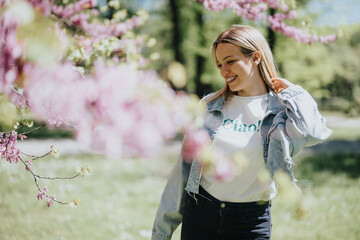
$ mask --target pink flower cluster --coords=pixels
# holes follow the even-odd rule
[[[185,132],[185,136],[182,147],[182,156],[185,161],[189,161],[198,160],[200,159],[197,159],[200,155],[204,147],[208,147],[210,140],[208,133],[204,130],[198,129],[190,125],[186,128]]]
[[[77,140],[92,146],[96,149],[101,150],[111,155],[150,155],[160,148],[165,140],[173,137],[186,119],[183,115],[185,107],[180,98],[169,88],[161,84],[154,72],[146,72],[138,71],[129,65],[108,66],[102,61],[96,61],[92,75],[80,75],[71,63],[44,67],[27,65],[24,72],[27,80],[24,90],[25,96],[28,100],[32,113],[40,119],[46,119],[50,125],[59,126],[69,126],[75,128]]]
[[[43,190],[39,190],[39,192],[37,196],[38,201],[39,200],[44,198],[42,197],[46,197],[47,192],[48,194],[48,189],[45,185],[45,188]]]
[[[96,16],[100,13],[95,7],[97,6],[97,0],[80,0],[72,4],[69,4],[65,6],[55,5],[53,0],[28,0],[34,7],[41,10],[46,17],[53,14],[64,21],[80,28],[86,32],[90,37],[92,43],[109,37],[116,36],[120,36],[129,31],[143,24],[144,22],[144,16],[139,16],[135,15],[121,23],[116,22],[112,21],[106,24],[99,22],[95,22],[91,23],[89,19],[90,19],[91,15]],[[3,4],[5,5],[9,1],[5,1]],[[84,11],[89,10],[91,11]]]
[[[42,11],[45,16],[49,16],[51,13],[54,2],[54,0],[28,0],[34,7]]]
[[[11,1],[9,0],[0,0],[0,7],[4,7],[6,5]]]
[[[215,154],[214,157],[216,157],[215,167],[215,171],[214,175],[216,179],[223,182],[227,182],[231,180],[232,180],[235,175],[235,171],[236,167],[234,161],[233,161],[230,159],[221,154]]]
[[[16,81],[19,76],[19,67],[21,67],[21,57],[23,53],[23,48],[21,44],[17,39],[16,32],[18,24],[16,22],[8,12],[5,12],[0,18],[0,47],[1,51],[0,58],[0,93],[4,93],[9,95],[13,93],[12,88]]]
[[[46,203],[47,207],[50,207],[54,202],[55,200],[56,202],[56,197],[54,196],[49,196],[47,195],[48,191],[48,189],[46,186],[43,190],[39,190],[39,194],[38,192],[37,198],[38,200],[42,200],[44,198],[46,199]]]
[[[286,14],[282,13],[277,13],[273,15],[275,16],[268,16],[268,21],[272,30],[283,34],[288,37],[292,38],[298,42],[309,44],[311,44],[317,42],[326,43],[332,42],[336,40],[337,39],[337,35],[336,34],[325,36],[320,36],[320,37],[314,34],[311,34],[301,29],[297,28],[293,26],[290,26],[284,23],[284,19],[291,19],[296,17],[296,12],[293,10]]]
[[[143,24],[144,22],[144,17],[142,16],[133,15],[130,19],[125,20],[125,21],[120,23],[112,21],[106,24],[97,22],[90,23],[89,19],[90,17],[90,12],[86,12],[81,10],[91,9],[97,6],[97,0],[80,0],[72,5],[68,5],[65,7],[61,6],[53,5],[52,10],[53,14],[60,18],[70,22],[74,25],[79,27],[85,31],[91,38],[92,42],[103,40],[102,39],[114,36],[120,36],[129,31]],[[95,16],[99,14],[98,10],[92,9],[91,13]]]
[[[228,8],[232,9],[234,13],[249,20],[264,20],[268,22],[272,30],[276,31],[299,42],[309,44],[316,42],[327,43],[335,41],[337,38],[336,34],[325,36],[318,36],[314,34],[310,34],[304,30],[291,26],[287,25],[284,21],[287,19],[292,19],[296,17],[296,10],[290,10],[289,6],[283,1],[279,0],[197,0],[200,2],[209,10],[218,11]],[[272,16],[271,15],[267,16],[265,11],[269,8],[275,9],[279,11]]]
[[[89,23],[89,17],[90,17],[88,13],[80,13],[70,18],[70,20],[74,25],[79,27],[84,30],[90,35],[92,42],[99,41],[106,38],[113,36],[120,36],[127,32],[132,30],[136,27],[142,25],[144,21],[143,17],[134,15],[131,19],[128,19],[121,23],[111,22],[109,24],[95,23]]]
[[[79,28],[87,34],[75,34],[74,37],[85,50],[87,55],[90,55],[93,50],[93,44],[107,38],[121,36],[127,32],[145,23],[146,17],[142,15],[134,15],[129,19],[127,19],[123,22],[119,22],[112,20],[106,23],[90,20],[94,16],[98,16],[99,12],[95,7],[97,6],[97,0],[82,0],[78,1],[73,4],[66,5],[65,7],[53,4],[53,0],[30,0],[33,5],[42,9],[46,16],[49,11],[67,24],[70,24]],[[127,39],[120,39],[120,48],[113,50],[119,52],[124,50],[129,43]],[[140,65],[144,64],[143,59],[139,59]],[[134,42],[136,46],[137,38]],[[115,57],[114,61],[119,61]]]
[[[94,8],[97,4],[96,0],[82,0],[64,7],[55,5],[53,0],[28,0],[34,7],[42,10],[45,15],[54,14],[64,21],[69,22],[81,28],[87,33],[87,37],[75,34],[74,36],[89,56],[93,50],[92,45],[93,43],[112,36],[120,36],[125,33],[142,24],[144,21],[144,16],[134,16],[122,23],[116,23],[112,21],[108,24],[104,24],[99,22],[89,23],[89,11],[81,11]],[[13,88],[23,70],[24,64],[22,57],[25,46],[17,40],[16,36],[17,32],[18,24],[12,16],[6,10],[0,17],[0,45],[1,49],[0,62],[0,93],[4,93],[8,95],[15,104],[22,106],[27,105],[26,100],[22,96],[22,90],[18,91]],[[130,39],[120,39],[118,48],[113,50],[117,52],[126,51],[135,51],[128,54],[139,54],[139,38],[136,38],[132,43]],[[64,31],[60,29],[58,24],[55,24],[55,32],[60,39],[64,38]],[[11,2],[2,0],[1,4],[5,6]],[[145,60],[140,57],[139,64],[144,65]],[[136,48],[126,48],[133,43]],[[94,9],[92,11],[95,15],[99,12]],[[120,60],[114,57],[115,62]]]
[[[46,203],[47,207],[50,207],[54,202],[55,200],[56,202],[56,197],[54,196],[47,196],[46,199]]]
[[[92,8],[97,6],[97,1],[95,0],[82,0],[75,2],[76,3],[69,5],[64,6],[66,7],[56,5],[52,5],[52,12],[58,16],[58,17],[63,18],[69,19],[70,17],[79,12],[86,9]]]
[[[20,157],[21,153],[21,152],[17,145],[17,138],[18,136],[16,131],[12,131],[11,133],[7,133],[5,134],[1,132],[0,133],[0,157],[1,159],[5,159],[9,162],[12,163],[17,163]]]
[[[24,97],[28,106],[36,118],[46,120],[49,125],[59,127],[70,127],[74,129],[78,140],[92,146],[96,149],[112,155],[150,155],[160,149],[165,140],[173,137],[181,126],[188,120],[185,113],[185,104],[184,97],[179,97],[171,89],[160,82],[157,75],[153,72],[137,71],[128,60],[123,61],[129,64],[113,65],[105,64],[105,60],[99,60],[95,62],[92,73],[80,74],[72,62],[67,61],[45,66],[39,64],[25,63],[19,64],[23,51],[16,38],[17,25],[4,15],[1,19],[1,24],[6,27],[1,29],[1,36],[5,43],[0,58],[0,72],[5,80],[1,82],[1,93],[9,94],[10,90],[13,86],[20,74],[26,80],[22,90],[17,92],[17,96]],[[118,36],[141,24],[144,20],[142,16],[135,16],[123,23],[105,25],[88,23],[88,14],[82,11],[95,6],[96,1],[82,0],[72,5],[64,7],[54,6],[51,0],[29,0],[35,7],[43,10],[46,15],[52,12],[61,18],[72,21],[82,27],[88,35],[93,36],[88,43],[89,38],[79,35],[77,39],[82,41],[85,45],[90,46],[96,37]],[[142,43],[140,38],[133,39],[123,39],[123,45],[116,51],[134,51],[132,46],[129,50],[125,49],[130,45],[135,47],[135,51],[139,51],[138,46]],[[57,34],[64,34],[57,26]]]
[[[46,119],[52,125],[57,127],[66,124],[79,121],[82,118],[87,118],[86,109],[86,102],[87,98],[91,98],[92,87],[89,81],[85,80],[69,61],[63,64],[56,64],[49,66],[30,65],[30,64],[25,65],[24,70],[24,74],[27,80],[27,83],[24,87],[24,93],[29,102],[29,105],[33,113],[40,119]]]
[[[205,171],[216,179],[223,182],[227,182],[233,179],[237,171],[237,166],[235,162],[232,158],[225,155],[224,152],[219,149],[215,148],[212,146],[208,145],[207,147],[202,153],[200,157],[200,161],[202,161],[204,165],[203,166],[203,171]]]
[[[237,15],[244,17],[250,20],[261,19],[263,18],[264,11],[269,7],[274,9],[278,9],[284,12],[289,10],[289,6],[282,1],[276,0],[197,0],[202,3],[206,9],[214,11],[220,11],[226,9],[224,8],[229,8],[233,10]]]

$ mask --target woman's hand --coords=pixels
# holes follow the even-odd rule
[[[287,80],[283,78],[271,78],[271,83],[272,89],[276,92],[274,93],[279,93],[290,86],[291,86],[295,85],[293,84]]]

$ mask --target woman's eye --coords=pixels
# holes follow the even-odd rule
[[[222,66],[223,65],[219,64],[216,66],[220,69]]]
[[[236,61],[234,60],[230,60],[226,62],[229,64],[230,64]]]

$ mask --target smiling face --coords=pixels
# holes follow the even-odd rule
[[[236,92],[240,96],[253,96],[262,95],[268,92],[265,83],[261,77],[259,72],[258,65],[261,59],[260,53],[256,50],[251,56],[247,56],[243,54],[240,47],[230,43],[219,43],[216,48],[215,52],[217,65],[223,78],[224,78],[229,87],[232,92]]]

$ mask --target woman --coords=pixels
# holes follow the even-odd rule
[[[220,90],[205,97],[201,100],[207,104],[207,112],[204,125],[212,140],[212,146],[230,157],[239,151],[247,157],[247,165],[229,181],[225,182],[218,181],[210,174],[203,170],[203,164],[197,161],[190,163],[185,162],[180,158],[172,172],[164,191],[154,224],[152,239],[169,239],[178,225],[182,223],[181,240],[242,239],[271,239],[271,220],[270,201],[278,192],[273,178],[277,171],[288,173],[295,184],[292,168],[292,159],[303,147],[317,144],[330,136],[331,130],[326,127],[326,121],[320,114],[312,97],[302,88],[278,77],[271,51],[261,32],[249,26],[235,25],[220,34],[212,47],[213,58],[225,82],[225,86]],[[264,171],[270,177],[264,178]]]

